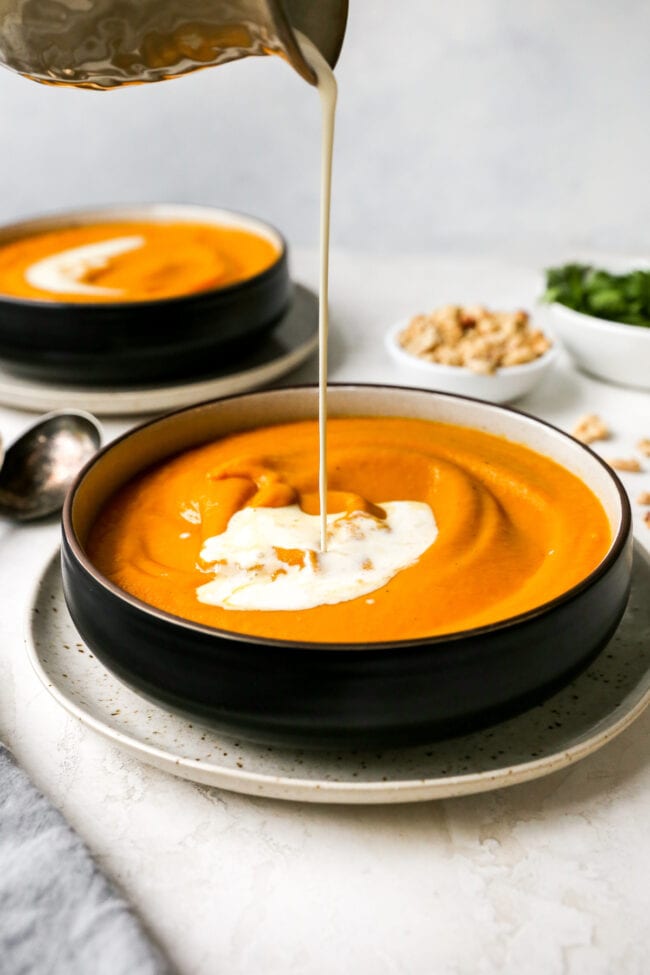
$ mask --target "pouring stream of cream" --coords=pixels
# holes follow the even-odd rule
[[[319,390],[318,405],[319,427],[319,489],[320,511],[320,548],[323,553],[327,550],[327,399],[328,363],[329,299],[329,256],[332,161],[337,85],[333,71],[316,46],[303,34],[296,32],[301,51],[317,76],[322,116],[321,151],[320,230],[319,329]]]

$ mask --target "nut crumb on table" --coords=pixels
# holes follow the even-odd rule
[[[645,524],[649,529],[650,527],[650,511],[646,511],[643,519]]]
[[[637,444],[637,449],[642,455],[646,457],[650,457],[650,438],[642,438]]]
[[[614,469],[625,472],[641,472],[642,468],[639,462],[636,458],[610,458],[607,462]]]
[[[650,491],[643,491],[637,498],[637,504],[642,505],[650,505]]]
[[[597,441],[609,439],[610,431],[602,419],[596,414],[584,414],[577,422],[572,431],[572,435],[583,443],[588,444]]]
[[[541,356],[550,349],[552,343],[542,331],[530,329],[528,313],[522,310],[511,312],[493,312],[482,306],[445,305],[427,314],[415,315],[398,335],[398,343],[408,353],[433,363],[468,368],[478,374],[492,375],[499,368],[528,363]]]

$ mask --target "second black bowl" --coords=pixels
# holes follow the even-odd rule
[[[36,380],[93,385],[137,385],[206,376],[250,349],[250,342],[260,340],[277,323],[290,304],[291,293],[286,242],[276,229],[258,219],[210,207],[154,204],[76,211],[25,221],[0,228],[0,247],[13,240],[66,227],[114,221],[186,221],[235,226],[270,239],[278,248],[278,257],[268,269],[248,279],[229,286],[171,298],[146,301],[100,303],[72,303],[17,298],[0,294],[0,363],[15,374]]]

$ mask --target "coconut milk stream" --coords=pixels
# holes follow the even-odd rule
[[[318,378],[319,458],[320,544],[321,551],[327,551],[327,403],[329,310],[329,256],[332,160],[336,103],[337,99],[337,84],[332,70],[315,45],[305,36],[296,32],[302,53],[317,76],[322,118],[321,147],[320,231],[319,318],[319,374]]]

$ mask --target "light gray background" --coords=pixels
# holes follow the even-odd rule
[[[350,0],[349,29],[337,71],[340,93],[335,169],[333,238],[337,245],[373,252],[432,250],[511,253],[588,248],[642,252],[647,242],[650,211],[648,184],[650,93],[650,4],[645,0],[462,0],[452,3],[424,0]],[[250,59],[166,83],[101,94],[44,88],[5,71],[0,72],[0,124],[2,134],[0,220],[91,203],[148,200],[205,202],[245,210],[274,221],[294,244],[315,244],[317,229],[319,111],[316,93],[277,58]]]

